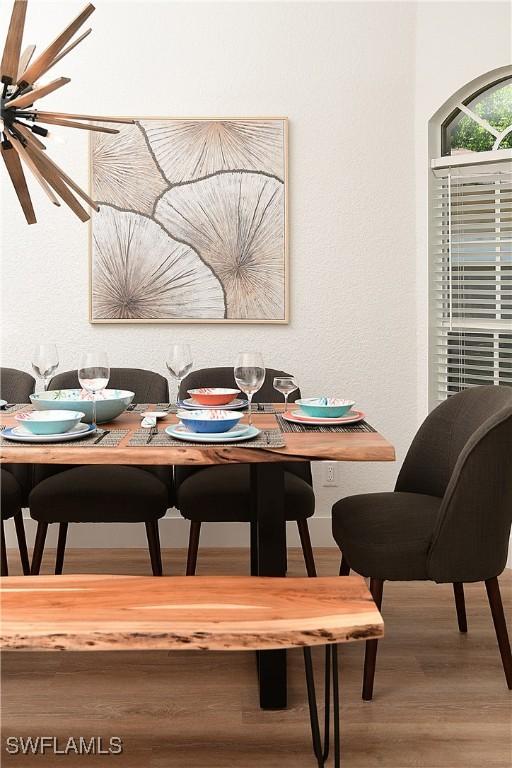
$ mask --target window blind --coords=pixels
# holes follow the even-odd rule
[[[433,388],[438,401],[468,387],[486,384],[512,385],[512,163],[508,161],[491,172],[475,166],[462,170],[446,169],[441,177],[435,179],[433,190],[432,306],[433,328],[431,369]]]

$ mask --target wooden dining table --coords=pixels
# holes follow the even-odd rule
[[[0,463],[79,465],[97,464],[183,466],[206,466],[226,464],[249,464],[251,469],[251,499],[257,527],[257,571],[259,576],[284,576],[286,572],[286,527],[284,511],[284,475],[283,462],[345,461],[368,462],[395,461],[394,446],[376,431],[332,432],[287,432],[283,434],[285,447],[251,447],[250,442],[225,446],[213,445],[157,445],[153,444],[129,445],[134,433],[140,429],[141,415],[135,412],[125,412],[113,422],[100,425],[107,430],[126,430],[126,434],[117,445],[78,445],[77,441],[58,445],[47,444],[27,444],[2,441],[0,448]],[[261,651],[258,655],[258,675],[261,707],[265,709],[282,709],[287,705],[286,650]],[[263,430],[278,429],[276,414],[255,412],[252,416],[253,424]],[[0,413],[0,426],[15,426],[15,414]],[[160,429],[177,421],[176,415],[170,414],[158,422]],[[274,407],[282,411],[282,403]],[[242,423],[248,421],[246,414]]]

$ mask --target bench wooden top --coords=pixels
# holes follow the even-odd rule
[[[117,447],[81,446],[74,442],[59,446],[13,443],[0,446],[0,463],[89,464],[158,465],[207,465],[231,463],[255,463],[316,460],[347,461],[395,461],[394,447],[378,432],[325,433],[314,432],[304,433],[285,433],[286,447],[273,449],[241,447],[235,444],[223,448],[209,445],[199,447],[187,445],[177,447],[165,446],[127,446],[133,433],[140,426],[141,414],[126,412],[111,423],[100,425],[107,429],[129,430],[127,434]],[[275,415],[254,413],[252,422],[261,429],[277,428]],[[0,425],[17,426],[14,415],[0,414]],[[177,421],[176,415],[171,415],[159,421],[159,429]],[[247,414],[242,421],[247,422]]]
[[[154,577],[95,575],[3,577],[0,590],[2,614],[0,641],[3,649],[18,650],[261,650],[379,638],[383,635],[383,622],[363,579],[358,576],[318,578],[200,577]]]

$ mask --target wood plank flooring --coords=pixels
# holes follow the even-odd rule
[[[2,668],[2,767],[27,768],[59,765],[70,768],[100,765],[136,768],[313,768],[301,653],[289,653],[290,707],[287,711],[263,712],[258,708],[254,655],[241,653],[132,652],[90,653],[4,653]],[[507,691],[483,584],[466,586],[468,635],[459,635],[450,585],[395,583],[385,585],[383,607],[386,635],[379,648],[374,701],[364,703],[360,697],[363,644],[346,644],[341,651],[343,760],[346,768],[509,768],[512,760],[511,733],[511,692]],[[122,755],[9,756],[4,749],[6,736],[51,735],[65,743],[68,737],[120,736],[124,742]],[[150,574],[146,550],[68,550],[64,572]],[[200,550],[198,573],[248,573],[248,551],[240,549]],[[337,549],[320,549],[315,551],[319,575],[335,575],[340,564]],[[167,550],[163,552],[165,573],[184,574],[185,551]],[[509,570],[500,579],[506,612],[512,616],[512,575]],[[289,575],[305,575],[300,550],[289,550]],[[55,552],[47,550],[41,573],[51,572]],[[12,573],[18,573],[16,551],[8,553]]]

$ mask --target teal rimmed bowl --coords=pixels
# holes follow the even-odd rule
[[[30,412],[23,412],[15,415],[15,420],[30,432],[35,435],[47,435],[62,434],[67,432],[77,425],[84,416],[83,412],[79,411],[63,410],[59,411],[51,410],[37,410]]]
[[[333,398],[321,397],[323,398],[308,398],[297,399],[294,404],[299,406],[305,415],[312,417],[323,418],[338,418],[344,416],[355,405],[355,401]]]

